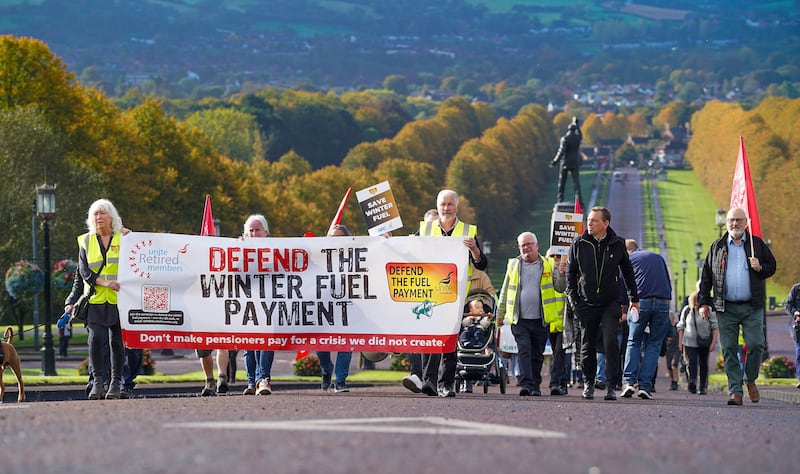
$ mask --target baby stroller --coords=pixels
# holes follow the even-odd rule
[[[488,393],[490,383],[499,383],[501,394],[505,394],[507,370],[498,352],[496,341],[497,329],[495,323],[496,308],[494,296],[482,289],[472,289],[468,295],[464,310],[464,317],[469,315],[471,302],[477,300],[483,304],[483,312],[487,314],[490,321],[481,341],[477,339],[471,334],[464,334],[468,331],[472,331],[477,328],[471,325],[463,327],[457,345],[457,362],[455,380],[455,391],[464,391],[474,383],[478,381],[482,382],[484,393]]]

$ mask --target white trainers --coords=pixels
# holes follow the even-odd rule
[[[407,376],[403,377],[402,382],[403,387],[415,393],[421,393],[423,384],[419,377],[415,373]]]
[[[268,379],[261,379],[257,384],[256,395],[271,395],[271,385]]]
[[[621,394],[622,398],[630,398],[635,394],[636,390],[634,386],[630,384],[626,384]]]
[[[653,398],[652,394],[647,390],[645,389],[639,389],[637,396],[643,399],[648,399],[652,400]]]

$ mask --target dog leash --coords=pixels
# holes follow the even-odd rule
[[[17,332],[15,327],[12,325],[6,325],[6,327],[10,327],[14,328],[14,331],[13,336],[16,336],[20,334],[28,333],[34,330],[35,329],[41,328],[46,326],[45,324],[41,323],[39,324],[34,326],[29,329],[24,330],[21,332]],[[6,340],[3,336],[3,341],[5,342]],[[6,330],[3,330],[3,335],[5,331]],[[56,323],[51,323],[54,324]]]

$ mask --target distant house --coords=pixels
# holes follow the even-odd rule
[[[654,150],[654,161],[661,166],[669,168],[683,168],[685,165],[685,155],[688,148],[687,142],[691,137],[691,130],[688,123],[682,127],[676,127],[672,128],[667,124],[662,134],[663,143]]]
[[[146,81],[151,79],[154,75],[147,73],[130,73],[125,75],[125,84],[128,86],[140,86]]]

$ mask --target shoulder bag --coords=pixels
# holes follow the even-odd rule
[[[697,326],[696,321],[697,313],[693,307],[690,311],[691,311],[692,321],[694,325],[696,342],[698,347],[708,347],[711,345],[713,333],[709,328],[709,336],[705,337],[700,336]]]
[[[72,315],[72,320],[76,320],[85,324],[88,318],[89,306],[90,305],[89,301],[95,292],[95,284],[90,284],[90,289],[88,293],[86,292],[82,294],[73,306]],[[105,261],[98,271],[98,276],[105,265]]]

